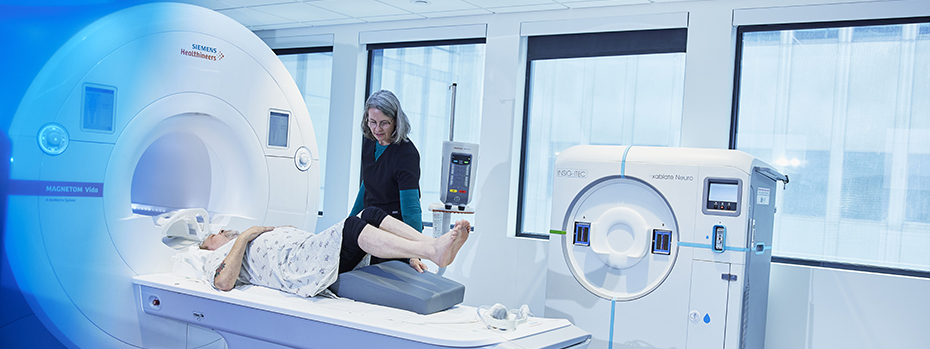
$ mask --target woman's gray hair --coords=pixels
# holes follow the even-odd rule
[[[394,123],[394,131],[391,136],[391,143],[395,143],[407,141],[410,130],[410,125],[406,116],[401,107],[400,102],[396,96],[390,91],[386,90],[381,90],[372,94],[367,100],[365,104],[361,126],[364,136],[369,139],[374,140],[376,139],[368,126],[369,115],[368,110],[372,108],[378,109]]]

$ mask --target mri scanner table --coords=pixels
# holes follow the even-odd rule
[[[272,289],[251,285],[239,287],[228,292],[218,291],[199,281],[169,273],[137,276],[133,278],[134,289],[145,313],[181,321],[212,329],[221,334],[230,348],[266,346],[277,344],[293,347],[330,348],[375,346],[384,348],[585,348],[590,338],[589,334],[563,319],[531,318],[529,322],[510,332],[490,330],[477,318],[475,308],[459,305],[448,310],[427,315],[345,299],[332,299],[323,297],[305,298]]]

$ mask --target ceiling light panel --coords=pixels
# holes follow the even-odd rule
[[[309,5],[321,8],[348,16],[357,18],[362,17],[386,16],[403,15],[410,14],[410,12],[378,1],[370,0],[357,0],[353,1],[337,0],[332,1],[317,1],[306,3]]]
[[[383,3],[408,11],[414,13],[436,12],[443,11],[472,10],[481,8],[479,7],[460,0],[430,0],[431,4],[418,4],[410,2],[410,0],[377,0]]]
[[[499,7],[487,8],[496,13],[521,12],[532,11],[555,10],[567,9],[568,7],[564,5],[552,3],[550,4],[524,5],[520,6]]]
[[[306,4],[302,3],[292,3],[288,4],[284,4],[250,7],[256,10],[280,17],[302,22],[310,22],[327,20],[346,19],[351,17],[349,16]]]
[[[557,4],[557,2],[553,0],[464,0],[474,5],[485,8],[506,7],[524,6],[533,5],[548,5]]]
[[[278,24],[292,22],[294,21],[272,15],[267,13],[261,12],[248,8],[236,8],[234,9],[219,10],[219,12],[231,18],[248,27],[264,25]]]
[[[489,10],[483,9],[473,9],[471,10],[442,11],[438,12],[425,12],[419,14],[429,18],[455,17],[469,16],[476,15],[483,15],[492,14],[493,12]]]

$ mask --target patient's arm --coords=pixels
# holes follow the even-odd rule
[[[263,233],[274,229],[274,227],[258,226],[254,226],[241,233],[235,242],[230,252],[216,270],[214,278],[214,284],[218,290],[229,291],[234,287],[242,266],[244,254],[250,242]]]

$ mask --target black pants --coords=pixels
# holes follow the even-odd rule
[[[360,248],[358,244],[358,239],[362,230],[367,225],[371,225],[379,229],[382,221],[387,217],[387,213],[376,207],[367,207],[361,213],[361,219],[357,216],[350,216],[344,221],[342,242],[339,265],[339,273],[350,271],[364,258],[367,253]],[[375,260],[374,256],[371,260]],[[378,264],[374,262],[371,264]]]

